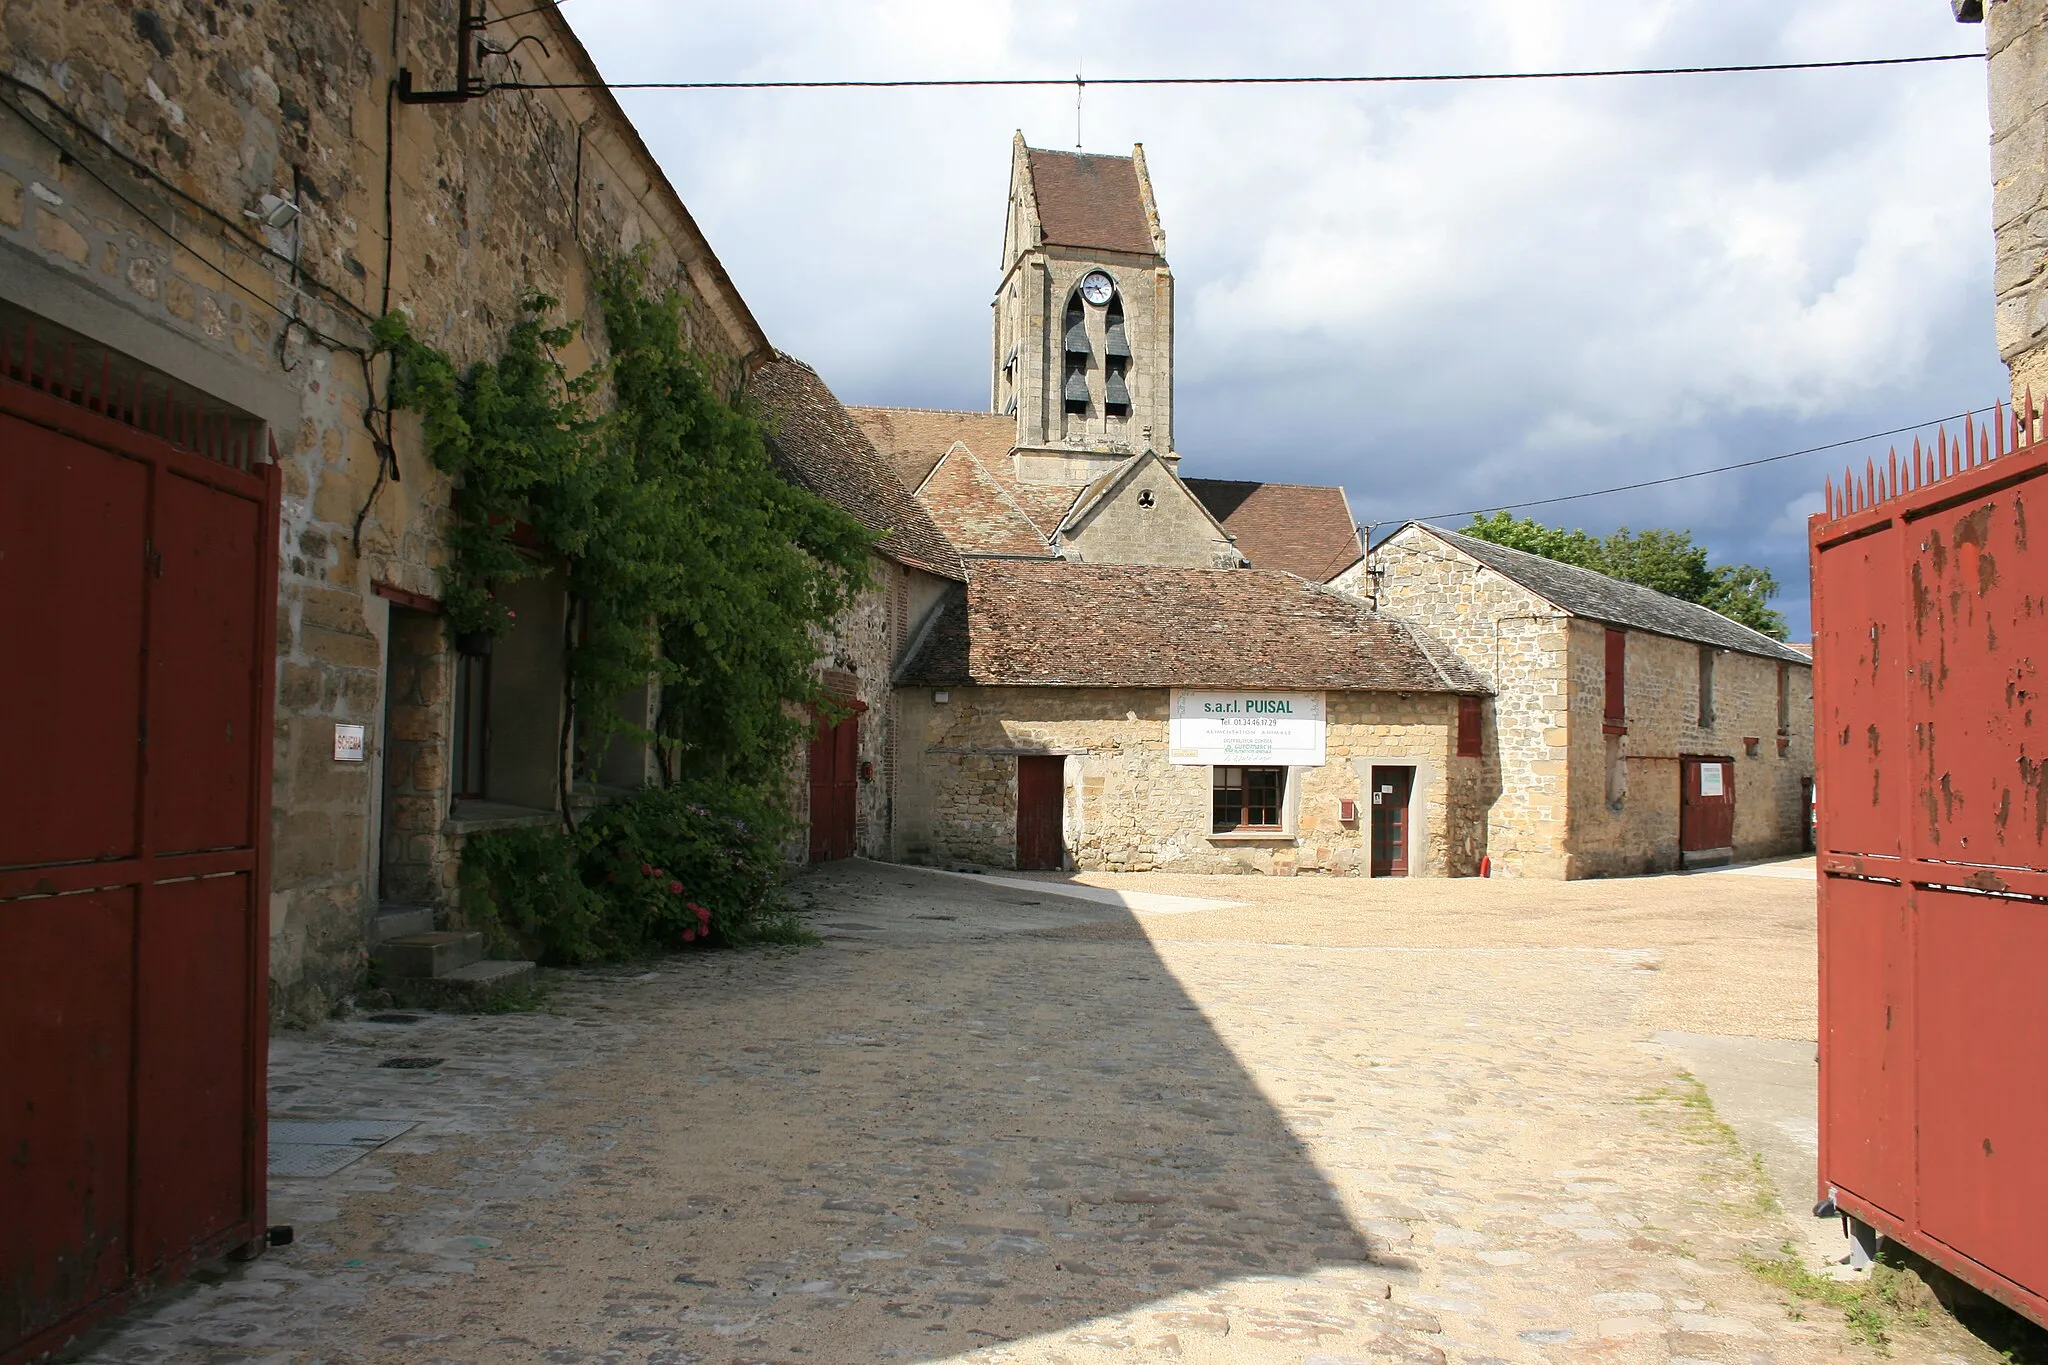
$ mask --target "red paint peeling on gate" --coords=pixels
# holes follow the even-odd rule
[[[1816,685],[1821,1013],[1821,1183],[1842,1208],[2041,1323],[2048,1325],[2048,1101],[2048,995],[2040,984],[2048,950],[2048,561],[2029,524],[2048,509],[2048,438],[2029,393],[2023,409],[1876,463],[1828,484],[1825,513],[1810,519]]]

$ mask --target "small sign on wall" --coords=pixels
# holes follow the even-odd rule
[[[337,723],[334,729],[333,757],[336,762],[365,762],[365,725]]]
[[[1705,797],[1718,797],[1724,795],[1724,766],[1718,762],[1702,763],[1699,768],[1700,778],[1700,796]]]

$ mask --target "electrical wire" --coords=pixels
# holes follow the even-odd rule
[[[1514,511],[1665,485],[1751,468],[1838,449],[1864,442],[1907,433],[1996,411],[1995,406],[1959,412],[1895,428],[1765,457],[1622,485],[1532,500],[1436,514],[1414,520],[1437,522],[1462,517],[1477,517],[1500,511]]]
[[[909,89],[1218,86],[1287,86],[1466,83],[1781,72],[1902,66],[1986,60],[1985,53],[1956,53],[1905,57],[1674,67],[1368,75],[1163,77],[970,78],[946,79],[591,82],[495,82],[488,88],[526,91],[603,89],[614,92],[652,90]]]

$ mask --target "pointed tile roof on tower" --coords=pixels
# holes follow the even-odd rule
[[[1043,241],[1048,244],[1155,255],[1157,250],[1136,158],[1057,151],[1027,148],[1028,165]]]

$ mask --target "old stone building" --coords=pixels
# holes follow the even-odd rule
[[[894,856],[944,865],[1291,874],[1462,875],[1475,871],[1488,793],[1477,727],[1484,681],[1413,626],[1370,612],[1360,601],[1282,572],[987,561],[971,566],[968,584],[950,591],[898,670],[902,739]]]
[[[2048,0],[1951,0],[1958,21],[1982,24],[1988,60],[1988,98],[1995,249],[1995,337],[2001,356],[2010,369],[2013,398],[2020,402],[2031,390],[2038,410],[2048,399],[2048,216],[2048,80]]]
[[[1495,876],[1585,877],[1660,871],[1799,851],[1805,839],[1814,767],[1811,663],[1806,655],[1705,608],[1603,575],[1421,523],[1408,523],[1332,585],[1374,600],[1387,614],[1414,622],[1453,650],[1492,690],[1483,732],[1484,850]]]
[[[792,810],[806,829],[805,847],[791,852],[811,862],[853,856],[889,857],[899,759],[898,700],[892,677],[918,624],[928,621],[946,591],[966,578],[958,554],[812,368],[780,353],[757,369],[749,381],[769,421],[769,443],[788,479],[849,511],[877,537],[869,563],[870,587],[820,642],[818,669],[826,689],[844,713],[814,716],[812,742],[792,760]]]
[[[277,480],[277,565],[265,570],[260,545],[223,564],[275,600],[275,736],[227,720],[183,757],[187,767],[270,773],[266,894],[270,1003],[287,1020],[320,1016],[355,991],[378,937],[424,927],[452,904],[461,846],[477,830],[554,822],[564,801],[600,800],[650,777],[647,748],[621,740],[603,758],[595,787],[564,791],[564,591],[551,575],[522,580],[507,593],[514,627],[486,653],[458,651],[439,608],[452,486],[426,455],[417,418],[388,410],[389,361],[376,354],[370,324],[393,309],[460,367],[497,358],[528,297],[546,295],[584,329],[558,355],[572,374],[602,358],[606,339],[591,298],[601,261],[644,251],[650,287],[681,293],[689,345],[734,376],[754,376],[782,422],[775,452],[792,478],[817,485],[880,532],[874,589],[827,641],[829,682],[873,713],[854,736],[853,797],[830,775],[864,847],[885,838],[884,795],[858,774],[886,754],[887,675],[906,614],[958,570],[955,556],[885,470],[807,370],[777,354],[573,33],[550,6],[482,26],[475,8],[415,0],[320,1],[280,8],[9,6],[0,44],[0,323],[9,377],[166,443],[170,462],[237,460],[259,506],[265,479]],[[106,666],[56,651],[36,696],[90,695]],[[10,814],[40,780],[28,753],[0,749]],[[189,632],[152,644],[158,657],[204,659],[209,645]],[[624,702],[625,719],[644,723],[656,703],[651,691]],[[37,483],[21,495],[40,508],[71,494]],[[28,570],[24,556],[0,554],[0,576]],[[10,470],[40,480],[59,463]],[[501,89],[507,80],[565,89]]]

